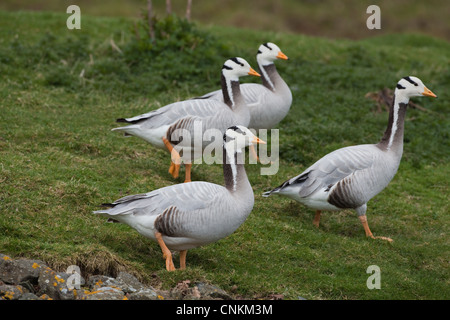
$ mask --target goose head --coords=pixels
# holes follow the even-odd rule
[[[280,59],[287,60],[288,58],[281,50],[278,46],[273,43],[269,42],[261,45],[258,50],[257,57],[259,64],[264,65],[268,65],[273,63],[276,59]]]
[[[222,73],[225,78],[234,81],[238,81],[240,77],[248,75],[259,76],[261,75],[255,71],[249,64],[245,59],[239,57],[235,57],[227,60],[224,64],[222,69]]]
[[[401,79],[397,84],[395,91],[395,95],[402,100],[408,101],[412,97],[422,96],[437,97],[432,91],[427,88],[419,78],[412,76],[408,76]],[[403,101],[398,101],[401,102]]]
[[[227,151],[232,152],[241,152],[244,148],[253,144],[266,144],[266,142],[260,139],[255,135],[247,128],[243,126],[233,126],[228,128],[223,136],[224,140],[224,145]]]

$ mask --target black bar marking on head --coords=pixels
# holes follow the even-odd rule
[[[239,127],[235,126],[233,126],[228,129],[230,129],[237,132],[237,133],[241,134],[246,135],[246,132],[242,131]]]
[[[266,43],[262,44],[270,50],[272,50],[272,48],[267,44],[269,43]]]
[[[406,89],[406,88],[399,84],[397,84],[396,88],[397,86],[397,89]]]
[[[407,80],[407,81],[416,86],[418,86],[418,84],[412,80],[409,76],[402,78],[406,80]]]
[[[224,64],[222,68],[223,69],[232,70],[233,68],[228,66]]]
[[[243,66],[244,66],[244,64],[238,61],[239,60],[235,57],[234,57],[229,60],[231,60],[235,62],[235,63],[240,65]]]
[[[244,135],[246,135],[246,132],[241,130],[239,127],[235,126],[232,126],[228,128],[227,131],[230,130],[236,131],[238,133]],[[224,141],[228,142],[235,139],[236,138],[227,136],[226,132],[225,132],[223,137]]]

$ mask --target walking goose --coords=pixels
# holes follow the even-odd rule
[[[268,42],[260,45],[256,58],[261,76],[262,84],[251,83],[241,84],[241,91],[246,103],[250,110],[251,118],[248,127],[256,130],[263,129],[270,129],[276,126],[288,113],[292,103],[292,94],[287,84],[281,77],[277,71],[274,61],[278,59],[288,60],[288,58],[280,49],[276,44]],[[223,100],[223,96],[220,89],[199,97],[201,99],[212,99]]]
[[[170,151],[172,160],[169,172],[174,178],[178,177],[181,158],[177,149],[183,149],[183,159],[186,167],[185,182],[191,182],[191,166],[192,160],[200,158],[205,147],[212,143],[202,138],[207,129],[218,129],[221,137],[227,128],[233,125],[239,125],[248,126],[250,119],[250,114],[241,95],[239,77],[247,75],[260,76],[244,59],[237,57],[228,60],[224,63],[221,74],[223,102],[214,99],[188,100],[172,103],[151,112],[130,118],[117,119],[117,122],[125,122],[131,125],[111,129],[114,130],[123,131],[128,135],[140,137],[155,146]],[[221,150],[220,138],[215,142],[215,148]],[[200,139],[201,143],[196,143],[195,137],[198,133],[202,135]]]
[[[127,196],[107,205],[110,209],[94,211],[94,214],[98,214],[129,225],[142,235],[158,242],[160,246],[166,261],[166,270],[171,271],[175,270],[170,250],[180,251],[180,268],[184,269],[186,265],[186,250],[217,241],[233,233],[246,219],[252,210],[254,203],[254,194],[246,174],[242,149],[254,143],[266,143],[254,135],[246,128],[242,126],[234,126],[225,131],[223,138],[223,169],[225,186],[201,181],[178,184],[166,187],[147,193]]]
[[[396,86],[394,100],[389,113],[388,126],[379,144],[366,144],[342,148],[328,154],[316,162],[299,175],[286,181],[278,187],[263,194],[266,198],[272,194],[277,194],[289,197],[309,207],[317,210],[313,224],[319,227],[321,210],[331,210],[352,209],[356,211],[365,231],[367,237],[375,238],[369,228],[366,216],[367,202],[385,188],[396,174],[402,157],[403,147],[404,121],[407,107],[410,97],[419,96],[437,97],[417,77],[409,76],[401,79]],[[389,237],[377,237],[385,240],[392,241]]]

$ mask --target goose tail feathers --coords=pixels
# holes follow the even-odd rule
[[[269,191],[264,192],[262,195],[264,197],[268,197],[273,193],[278,193],[278,192],[280,189],[280,187],[278,187]]]

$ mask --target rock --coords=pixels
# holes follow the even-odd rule
[[[21,296],[20,297],[18,300],[39,300],[39,297],[32,293],[28,292],[25,293]]]
[[[8,256],[0,253],[0,269],[2,266],[2,264],[9,260],[13,260]]]
[[[110,277],[102,275],[94,275],[89,277],[87,284],[89,288],[91,291],[95,291],[103,287],[108,287],[119,288],[120,284],[115,278]]]
[[[44,294],[40,296],[39,299],[40,300],[54,300],[46,294]]]
[[[0,286],[0,298],[3,300],[18,300],[26,291],[26,289],[19,285],[7,285],[5,284]]]
[[[65,272],[63,272],[57,273],[66,281],[66,285],[69,289],[73,289],[80,290],[82,285],[83,287],[86,283],[85,279],[81,276],[81,271],[79,267],[75,266],[69,266],[69,268],[67,268]]]
[[[233,299],[229,294],[220,288],[216,286],[200,282],[201,283],[196,283],[196,287],[197,287],[203,299],[214,299],[231,300]]]
[[[109,287],[102,287],[94,291],[90,292],[85,291],[83,297],[80,299],[85,300],[128,300],[128,299],[123,291],[117,288]]]
[[[209,300],[213,299],[232,300],[231,296],[223,290],[216,286],[200,282],[193,285],[190,280],[181,281],[174,288],[167,290],[157,290],[140,282],[135,276],[125,272],[120,272],[116,278],[103,275],[90,276],[87,282],[82,276],[77,266],[78,273],[57,272],[48,267],[45,263],[39,260],[13,259],[6,255],[0,253],[0,300],[128,300]]]
[[[78,299],[85,300],[120,300],[127,299],[124,291],[122,289],[120,285],[124,283],[114,278],[102,275],[94,275],[89,278],[87,283],[90,290],[86,290],[80,293]]]
[[[29,292],[34,293],[38,290],[38,280],[36,279],[30,279],[19,282],[21,283],[18,284],[22,286]]]
[[[39,260],[30,260],[20,259],[14,260],[9,257],[5,255],[0,255],[0,278],[4,283],[11,284],[18,284],[22,282],[28,282],[31,284],[37,284],[37,280],[39,276],[41,270],[46,267],[45,263]]]
[[[137,278],[130,274],[125,272],[120,272],[117,277],[116,279],[118,283],[118,287],[123,291],[126,293],[135,293],[145,288],[145,287]]]
[[[39,288],[38,293],[42,295],[44,294],[48,295],[51,299],[58,300],[71,300],[75,299],[76,291],[67,287],[66,281],[63,277],[63,275],[57,273],[48,267],[47,267],[40,271],[38,282]],[[70,275],[64,274],[68,277]]]
[[[165,300],[165,298],[160,294],[153,289],[151,288],[145,288],[133,293],[129,294],[129,300]]]

